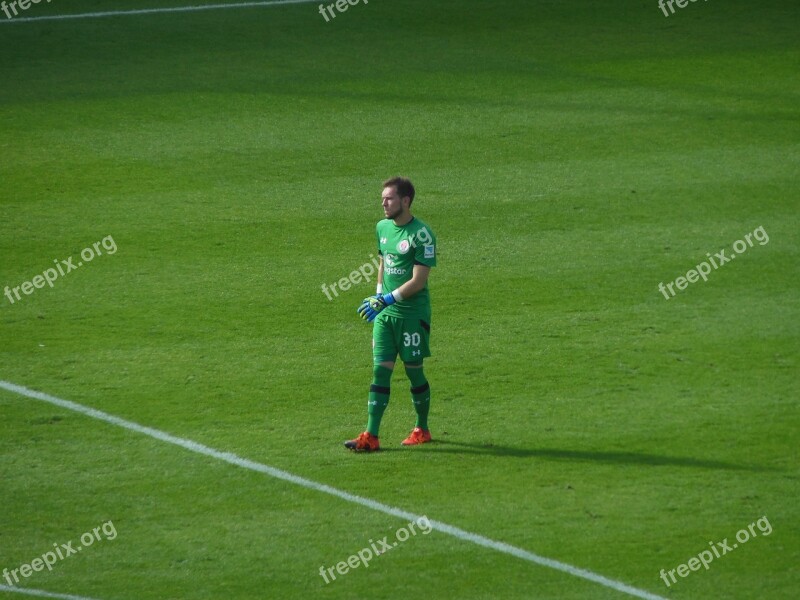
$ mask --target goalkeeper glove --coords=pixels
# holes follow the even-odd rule
[[[357,310],[358,314],[365,320],[368,322],[373,322],[377,315],[388,306],[394,304],[397,300],[393,294],[391,293],[383,295],[375,294],[377,296],[365,298]]]

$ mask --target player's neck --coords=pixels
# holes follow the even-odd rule
[[[399,215],[397,218],[393,219],[394,224],[398,227],[401,227],[409,223],[414,218],[411,212]]]

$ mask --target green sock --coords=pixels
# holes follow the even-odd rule
[[[405,369],[408,377],[411,383],[411,390],[412,400],[417,416],[415,427],[418,427],[424,430],[428,430],[428,417],[430,405],[430,387],[428,382],[425,377],[421,363],[418,368],[410,368],[407,364]]]
[[[373,381],[369,391],[368,412],[368,420],[367,431],[373,435],[378,436],[381,419],[389,401],[390,391],[390,383],[393,370],[375,363],[373,370]]]

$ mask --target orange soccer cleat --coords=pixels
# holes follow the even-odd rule
[[[371,452],[380,450],[379,442],[379,438],[366,431],[362,433],[355,439],[344,442],[345,447],[351,450],[356,451]]]
[[[431,435],[429,430],[424,430],[419,427],[415,427],[408,437],[404,441],[403,439],[402,445],[410,446],[411,445],[416,445],[426,443],[432,441]]]

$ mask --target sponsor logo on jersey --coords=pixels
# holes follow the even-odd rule
[[[427,258],[433,258],[435,255],[435,249],[434,245],[424,245],[424,257]]]
[[[410,244],[408,240],[404,239],[397,244],[397,251],[401,254],[406,254],[410,248]]]
[[[381,237],[380,239],[380,243],[382,244],[386,244],[387,242],[387,238],[385,237]]]
[[[395,254],[387,253],[384,257],[385,266],[384,271],[385,274],[396,275],[404,275],[409,271],[405,268],[401,268],[396,266],[398,262],[398,258]]]

